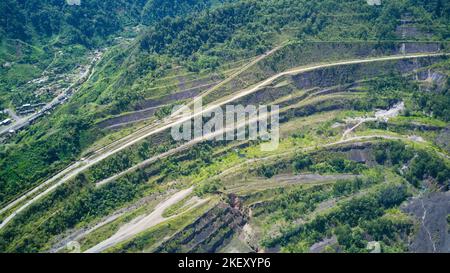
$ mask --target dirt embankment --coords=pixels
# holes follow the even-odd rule
[[[406,39],[428,39],[432,37],[432,33],[419,29],[416,25],[412,24],[414,23],[412,22],[408,23],[405,23],[398,26],[395,32],[395,33],[399,38]]]
[[[217,83],[215,82],[201,85],[191,88],[175,93],[159,97],[159,98],[143,100],[143,101],[138,103],[135,107],[135,111],[115,117],[110,118],[105,120],[98,123],[97,126],[101,128],[114,128],[122,126],[139,121],[151,118],[159,108],[165,105],[178,101],[193,98],[198,95],[203,91],[211,87]]]
[[[431,69],[424,69],[413,75],[412,76],[413,80],[415,80],[419,82],[421,88],[427,90],[427,91],[440,92],[444,91],[447,87],[448,77],[447,75],[438,71],[435,71]]]
[[[234,103],[245,105],[252,104],[268,104],[283,97],[291,95],[292,98],[279,103],[280,107],[288,106],[296,103],[304,99],[309,96],[325,95],[344,91],[351,92],[358,92],[357,88],[360,82],[371,78],[393,73],[398,73],[405,75],[416,74],[417,71],[426,67],[442,59],[442,57],[425,58],[397,60],[390,60],[374,63],[366,63],[341,65],[323,68],[300,73],[293,75],[287,75],[282,77],[272,84],[238,100]],[[292,95],[297,90],[306,90],[298,95]],[[340,107],[345,107],[345,104],[340,104]],[[326,109],[332,110],[330,107]],[[301,112],[306,110],[304,108]]]
[[[123,115],[105,120],[97,124],[98,127],[103,129],[104,128],[111,128],[109,129],[119,128],[122,126],[138,121],[147,119],[151,118],[158,109],[158,107],[154,107],[156,108],[152,108]]]
[[[300,89],[308,89],[314,87],[326,87],[344,84],[348,84],[365,78],[369,78],[383,75],[391,73],[395,73],[407,74],[415,71],[421,68],[426,67],[442,58],[438,57],[436,58],[425,58],[388,61],[376,63],[344,65],[335,67],[329,67],[299,74],[292,77],[292,79],[296,87]]]
[[[409,42],[405,43],[393,42],[383,42],[379,43],[375,42],[360,43],[344,42],[303,42],[301,43],[293,43],[287,46],[260,62],[243,73],[237,78],[231,81],[208,96],[205,100],[207,102],[213,101],[221,97],[229,94],[235,90],[243,89],[280,72],[302,66],[306,66],[315,63],[321,63],[335,61],[345,59],[356,59],[385,56],[402,54],[425,53],[431,53],[440,51],[442,47],[441,43],[433,42]]]
[[[315,151],[311,152],[310,155],[319,158],[324,157],[329,154],[334,153],[341,154],[345,158],[352,161],[359,163],[365,164],[369,166],[373,166],[377,164],[374,157],[373,152],[374,146],[378,145],[370,142],[369,142],[355,142],[355,143],[333,146],[335,147],[329,147],[323,150]],[[336,177],[336,179],[340,178],[345,179],[345,177]]]
[[[190,194],[192,193],[193,188],[189,188],[178,192],[173,195],[168,199],[158,204],[153,211],[149,214],[143,217],[138,217],[126,224],[120,227],[120,228],[114,235],[91,248],[86,251],[88,253],[97,253],[105,250],[121,242],[125,241],[150,228],[164,221],[173,217],[173,216],[166,218],[163,215],[164,211],[171,206],[182,200]]]

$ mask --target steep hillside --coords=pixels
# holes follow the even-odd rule
[[[5,118],[17,112],[20,117],[9,125],[1,126],[0,163],[0,252],[66,252],[74,241],[86,252],[369,252],[445,251],[448,230],[446,202],[450,188],[450,166],[448,144],[450,97],[449,22],[450,5],[445,1],[390,0],[380,6],[371,6],[361,0],[334,1],[263,0],[229,1],[123,1],[109,2],[87,1],[78,7],[51,1],[9,1],[2,11],[16,15],[2,22],[1,83],[3,87],[0,96]],[[237,105],[279,105],[280,139],[276,151],[260,150],[264,139],[223,141],[198,138],[176,142],[171,135],[171,127],[193,118],[171,115],[174,105],[189,104],[201,96],[205,109]],[[20,114],[24,103],[38,104],[34,113]],[[7,131],[22,120],[27,122],[13,133]],[[23,16],[28,18],[22,28],[16,26]],[[428,218],[425,214],[431,208],[437,212]],[[46,106],[63,94],[61,102]]]

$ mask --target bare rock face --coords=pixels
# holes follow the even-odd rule
[[[450,192],[440,193],[432,193],[425,196],[413,199],[401,209],[410,214],[417,220],[419,227],[417,232],[410,245],[410,252],[427,253],[450,253],[450,233],[447,218],[450,213]]]
[[[450,153],[450,126],[449,126],[446,128],[437,136],[436,141],[437,144],[444,149],[449,153]]]
[[[370,155],[370,150],[368,149],[353,149],[348,152],[349,158],[350,160],[361,163],[369,163],[370,161],[371,156]]]
[[[235,199],[232,205],[224,203],[221,203],[206,213],[190,225],[175,235],[169,240],[163,243],[155,252],[185,252],[194,253],[199,252],[203,253],[208,252],[214,252],[229,241],[235,232],[240,231],[246,222],[245,217],[240,210],[235,207],[239,207],[238,203]]]

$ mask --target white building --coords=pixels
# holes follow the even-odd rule
[[[11,119],[8,118],[8,119],[3,120],[0,124],[0,126],[3,125],[7,125],[11,123],[12,122]]]

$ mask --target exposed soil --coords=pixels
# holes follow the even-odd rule
[[[173,195],[168,199],[162,202],[155,207],[154,211],[144,217],[139,217],[124,225],[113,236],[91,248],[86,251],[88,253],[97,253],[105,250],[121,242],[125,241],[150,228],[168,219],[173,217],[164,218],[162,214],[166,209],[180,201],[190,194],[194,188],[190,188],[185,190],[180,191]]]
[[[433,35],[432,34],[421,30],[417,27],[413,25],[409,24],[405,24],[398,26],[395,32],[397,36],[401,37],[403,39],[414,39],[429,38]]]
[[[323,240],[312,245],[310,248],[309,252],[312,253],[320,253],[324,252],[324,251],[327,246],[331,246],[337,243],[337,237],[335,236],[333,236],[329,238],[326,238]]]
[[[108,119],[97,124],[101,128],[108,128],[112,129],[127,124],[142,120],[148,119],[152,117],[156,111],[157,111],[158,107],[155,107],[140,111],[139,111]]]
[[[324,68],[298,74],[291,77],[296,87],[300,89],[309,89],[315,87],[327,87],[351,83],[365,78],[379,76],[384,73],[397,72],[404,74],[410,73],[422,67],[429,66],[436,59],[430,58],[426,58],[422,59],[406,60],[389,61],[376,64],[355,64]]]
[[[141,110],[166,104],[174,101],[186,99],[195,97],[197,95],[202,91],[216,84],[216,82],[215,82],[204,85],[202,85],[192,88],[188,89],[172,94],[163,96],[159,98],[153,99],[145,100],[142,102],[137,104],[136,109],[137,110]]]
[[[181,100],[192,98],[196,96],[208,88],[216,84],[216,82],[191,88],[183,91],[153,99],[145,100],[140,103],[136,105],[136,111],[130,113],[115,117],[100,122],[96,125],[101,128],[108,128],[112,129],[119,128],[128,124],[148,119],[152,117],[158,109],[158,108],[167,104],[175,102]]]
[[[214,252],[231,241],[234,234],[242,229],[246,222],[245,217],[240,210],[225,203],[221,203],[210,210],[201,217],[181,231],[176,234],[171,238],[160,245],[155,252],[177,252],[190,253],[195,252],[206,253]]]

